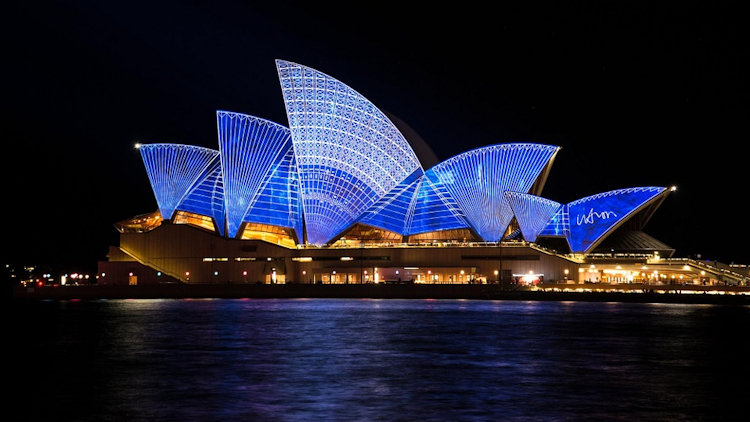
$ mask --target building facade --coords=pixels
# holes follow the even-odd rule
[[[466,283],[569,281],[637,280],[645,278],[644,264],[658,256],[668,260],[674,251],[641,231],[671,189],[653,186],[614,190],[564,204],[539,197],[558,151],[558,146],[528,143],[496,144],[468,151],[425,169],[410,143],[390,118],[362,95],[331,76],[299,64],[278,60],[276,64],[288,121],[287,127],[258,117],[227,111],[217,111],[218,150],[182,144],[146,144],[138,146],[159,209],[115,224],[121,234],[120,245],[112,250],[109,261],[100,263],[100,282],[135,284],[168,281],[191,283],[377,283],[381,282]],[[607,255],[639,268],[601,274],[591,260]]]

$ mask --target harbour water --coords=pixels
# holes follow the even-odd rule
[[[117,420],[172,421],[213,420],[305,421],[322,420],[342,421],[581,420],[746,420],[750,378],[750,306],[615,303],[445,300],[285,299],[239,300],[169,300],[18,301],[11,304],[11,341],[7,344],[12,408],[23,420],[88,421]]]

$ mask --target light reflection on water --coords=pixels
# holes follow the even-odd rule
[[[119,300],[70,302],[14,303],[14,358],[27,373],[14,379],[14,400],[32,419],[55,420],[339,420],[603,420],[622,419],[659,420],[732,419],[735,410],[742,410],[748,385],[750,346],[747,339],[750,311],[747,307],[557,302],[407,300],[250,300]]]

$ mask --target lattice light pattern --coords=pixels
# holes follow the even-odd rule
[[[303,238],[301,202],[299,192],[299,185],[293,151],[290,142],[281,160],[274,164],[271,170],[262,181],[260,191],[257,198],[248,210],[242,221],[246,222],[266,224],[294,229],[298,240],[301,244]]]
[[[412,235],[422,233],[446,230],[468,228],[469,226],[464,214],[451,196],[446,190],[432,168],[423,175],[411,212],[407,217],[406,226],[406,234]]]
[[[407,141],[387,117],[367,99],[343,83],[321,72],[295,63],[277,60],[277,67],[291,132],[301,185],[301,190],[308,241],[314,244],[325,243],[354,222],[369,208],[421,166]]]
[[[545,236],[546,237],[564,237],[567,239],[570,235],[570,228],[568,208],[567,205],[562,205],[555,213],[547,224],[539,233],[537,237]]]
[[[206,174],[207,170],[219,153],[218,151],[200,147],[188,145],[158,143],[156,144],[143,144],[139,148],[159,209],[163,218],[168,219],[172,218],[175,210],[189,191],[199,180],[201,176]]]
[[[423,174],[420,168],[384,196],[362,215],[358,222],[378,227],[403,235],[407,233],[408,226],[407,221],[408,216],[413,213],[415,194],[419,188],[421,180]]]
[[[524,239],[534,242],[541,231],[545,228],[552,218],[562,206],[562,204],[537,196],[529,194],[514,192],[505,192],[504,195],[512,210],[519,224]]]
[[[267,120],[243,114],[223,111],[217,111],[217,124],[223,174],[226,221],[228,237],[237,237],[240,226],[250,209],[260,197],[263,182],[268,180],[268,175],[285,156],[291,148],[291,141],[289,129]]]
[[[177,210],[208,216],[212,218],[220,235],[224,236],[224,204],[223,187],[221,167],[221,162],[218,153],[208,167],[204,177],[199,178],[200,181],[193,187],[182,202],[177,206]]]
[[[623,222],[663,195],[666,189],[661,187],[645,187],[616,190],[584,198],[564,205],[529,194],[558,151],[559,147],[536,144],[501,144],[477,149],[458,155],[424,171],[411,147],[391,121],[367,99],[340,81],[308,67],[281,60],[276,62],[290,128],[249,115],[217,110],[219,151],[194,146],[173,144],[145,144],[139,149],[162,216],[166,219],[174,218],[176,210],[213,219],[219,234],[237,238],[243,223],[266,227],[280,227],[288,234],[293,229],[299,242],[326,243],[356,222],[404,235],[454,231],[466,234],[470,230],[485,241],[500,241],[514,215],[525,239],[535,241],[540,237],[564,237],[574,253],[587,253]]]
[[[509,191],[527,193],[532,187],[544,169],[560,148],[555,146],[536,144],[499,144],[472,150],[454,157],[436,165],[433,169],[442,184],[455,200],[478,235],[486,241],[500,241],[513,216],[512,209],[503,196],[504,192]]]

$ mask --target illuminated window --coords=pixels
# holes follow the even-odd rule
[[[422,233],[409,236],[409,243],[421,243],[444,242],[467,242],[482,241],[476,235],[472,233],[470,229],[454,229],[450,230],[444,230]]]
[[[337,247],[358,246],[364,244],[402,243],[402,236],[398,233],[377,227],[357,223],[341,235],[330,247]]]
[[[173,220],[173,224],[185,224],[204,229],[214,231],[215,229],[214,223],[212,218],[210,217],[193,213],[184,211],[177,211]]]
[[[294,238],[292,229],[276,226],[254,223],[246,223],[241,235],[241,239],[256,240],[260,240],[289,248],[295,248],[297,243]]]
[[[140,233],[147,232],[161,225],[162,219],[159,210],[152,213],[139,215],[126,220],[115,223],[115,226],[120,233]]]

